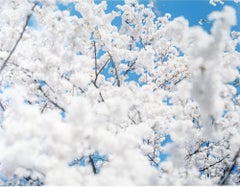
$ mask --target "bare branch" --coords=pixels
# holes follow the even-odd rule
[[[94,51],[95,65],[95,78],[96,76],[95,81],[97,78],[97,73],[98,75],[97,70],[97,54],[96,43],[97,42],[93,41]]]
[[[123,75],[125,75],[123,76],[128,75],[126,74],[134,69],[133,66],[135,65],[136,61],[136,59],[130,66],[129,64],[129,68],[125,71]]]
[[[48,102],[46,102],[41,110],[41,113],[43,113],[47,106]]]
[[[22,38],[24,33],[26,30],[26,28],[28,24],[34,10],[37,5],[37,3],[35,3],[31,9],[32,11],[33,12],[28,15],[24,26],[22,32],[21,32],[19,37],[14,46],[7,57],[4,61],[3,64],[0,69],[0,75],[1,73],[6,66],[9,61],[9,60],[13,54]]]
[[[96,166],[95,165],[94,161],[91,154],[90,156],[89,154],[89,161],[92,167],[94,175],[95,174],[97,174]]]
[[[99,92],[99,95],[101,99],[101,102],[105,102],[104,98],[103,97],[101,92]]]
[[[0,103],[0,107],[1,107],[3,111],[5,111],[5,107],[3,105],[1,101]]]
[[[160,59],[163,64],[165,58],[167,55],[169,51],[170,47],[172,47],[172,44],[170,44],[161,54],[161,55]]]
[[[237,159],[240,155],[240,148],[239,148],[233,159],[232,163],[227,169],[224,173],[224,175],[223,175],[218,183],[218,185],[226,185],[232,170],[233,170],[234,167],[237,163]]]
[[[99,95],[101,99],[102,100],[98,102],[104,102],[105,101],[102,95],[101,91],[99,91]],[[99,88],[95,82],[93,81],[90,82],[95,86],[96,89],[100,89]]]
[[[178,80],[173,84],[176,85],[182,81],[183,80],[187,78],[187,76],[184,76],[184,77]]]
[[[71,84],[72,84],[73,87],[77,88],[82,92],[80,93],[85,93],[85,92],[82,88],[71,82],[69,78],[65,76],[61,76],[66,80]]]
[[[104,64],[101,68],[96,74],[94,82],[96,85],[97,80],[99,75],[108,63],[110,59],[110,57]]]
[[[117,81],[117,86],[120,87],[121,86],[119,77],[118,72],[118,71],[114,62],[111,54],[108,52],[109,55],[111,60],[112,67],[114,68],[115,72],[115,77]]]
[[[152,161],[158,168],[159,165],[148,153],[147,155],[148,157],[150,161]]]
[[[57,108],[61,110],[63,112],[65,112],[65,109],[57,104],[57,103],[50,99],[49,97],[44,91],[40,85],[38,88],[39,91],[40,89],[40,91],[47,100]]]
[[[227,154],[227,155],[223,157],[223,158],[212,164],[211,164],[208,166],[201,169],[200,170],[201,172],[206,170],[214,166],[219,163],[220,163],[228,157],[229,157],[229,154]]]
[[[168,79],[166,79],[162,84],[161,82],[158,86],[158,88],[165,86],[167,82],[174,80],[172,79],[179,77],[177,76],[187,71],[187,69],[183,70],[182,72],[178,72],[174,74]],[[183,78],[175,82],[174,85],[178,84],[178,83],[188,77],[184,76]],[[155,87],[154,92],[156,89]]]
[[[110,57],[104,64],[98,72],[97,75],[98,76],[102,71],[108,63],[110,59]]]
[[[185,156],[186,161],[187,160],[194,155],[198,153],[200,153],[208,150],[212,148],[213,146],[218,144],[219,142],[219,141],[214,144],[210,144],[212,145],[205,147],[207,148],[202,148],[202,146],[204,142],[203,140],[199,145],[197,149],[191,153],[189,153],[189,154]]]

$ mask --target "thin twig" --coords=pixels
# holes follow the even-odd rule
[[[69,78],[65,76],[61,76],[66,80],[71,84],[72,84],[73,87],[77,88],[82,92],[80,93],[85,93],[85,92],[82,88],[71,82]]]
[[[94,51],[95,65],[95,76],[97,79],[97,54],[96,43],[97,42],[93,41]]]
[[[159,88],[166,85],[167,82],[171,81],[175,78],[177,78],[177,76],[187,71],[187,69],[183,70],[182,72],[178,72],[174,74],[168,79],[167,79],[162,83],[159,84],[158,87]],[[184,79],[187,78],[186,76],[184,77],[182,79],[181,78],[179,82],[179,80],[174,83],[176,85],[177,84]]]
[[[22,32],[21,32],[19,37],[14,46],[7,57],[4,61],[3,64],[0,69],[0,75],[1,73],[6,66],[9,61],[9,60],[13,54],[22,38],[24,33],[26,30],[26,28],[32,15],[34,10],[38,3],[35,3],[31,9],[32,13],[31,13],[28,15],[24,26]]]
[[[96,85],[97,80],[99,75],[108,63],[110,59],[110,58],[107,60],[106,61],[104,64],[96,74],[94,82]]]
[[[101,102],[105,102],[104,98],[103,97],[101,92],[99,92],[99,95],[101,99]]]
[[[229,156],[229,154],[227,154],[227,155],[223,157],[223,158],[212,164],[211,164],[208,166],[201,169],[200,168],[200,172],[202,172],[208,169],[221,162]]]
[[[115,77],[117,81],[117,86],[120,87],[121,86],[119,77],[118,72],[118,71],[114,62],[111,54],[108,52],[109,55],[111,60],[112,67],[114,68],[115,72]]]
[[[158,168],[159,164],[155,161],[154,160],[148,153],[147,155],[151,162],[152,161]]]
[[[5,107],[3,105],[1,101],[0,103],[0,107],[1,107],[3,111],[5,111]]]
[[[136,59],[130,66],[129,64],[129,68],[125,71],[123,75],[125,75],[123,76],[127,75],[127,73],[135,69],[132,67],[135,65],[136,61]]]
[[[48,102],[46,102],[41,110],[41,113],[43,113],[47,106]]]
[[[63,112],[65,112],[65,109],[57,104],[57,103],[50,99],[48,95],[44,92],[41,86],[40,87],[39,85],[38,90],[40,90],[42,94],[43,94],[46,99],[49,99],[47,100],[57,108],[61,110]]]

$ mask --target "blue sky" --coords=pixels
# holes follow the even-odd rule
[[[199,20],[202,19],[207,19],[207,17],[212,11],[221,10],[223,7],[225,5],[232,6],[236,11],[238,20],[237,25],[232,28],[234,30],[240,30],[240,3],[234,3],[233,0],[225,0],[225,1],[224,5],[219,3],[215,6],[211,5],[208,0],[154,0],[155,4],[155,5],[154,9],[160,13],[160,15],[164,15],[165,13],[169,13],[172,15],[171,19],[173,19],[179,16],[183,16],[187,19],[188,19],[190,26],[200,25],[199,24]],[[107,0],[107,4],[108,6],[106,12],[107,13],[111,12],[113,10],[117,10],[115,5],[124,4],[124,0]],[[59,9],[64,10],[69,10],[71,15],[75,15],[79,17],[82,16],[75,10],[73,2],[67,5],[63,5],[59,4]],[[205,22],[202,26],[206,31],[210,32],[211,27],[211,23],[207,22]],[[120,18],[118,18],[114,20],[113,24],[117,26],[120,26],[121,22]],[[152,0],[138,0],[139,2],[144,4],[146,5]],[[97,4],[103,1],[101,0],[94,0]],[[240,46],[238,46],[238,50],[240,51]]]
[[[190,26],[199,25],[199,23],[198,23],[200,19],[206,19],[208,14],[216,10],[220,10],[224,7],[220,3],[215,6],[210,5],[208,0],[155,0],[155,8],[162,16],[166,13],[170,13],[172,15],[172,19],[179,16],[183,16],[189,20],[189,22]],[[233,29],[240,30],[240,3],[234,3],[233,1],[227,0],[224,5],[228,5],[234,7],[237,13],[238,20],[238,25],[233,28]],[[107,12],[111,12],[112,10],[116,10],[116,8],[115,8],[117,4],[124,4],[124,0],[107,0],[108,5],[108,9]],[[205,23],[203,26],[208,32],[211,27],[210,23]],[[139,2],[144,4],[147,5],[149,1],[150,0],[139,0]],[[100,3],[102,1],[100,0],[95,0],[96,3]]]

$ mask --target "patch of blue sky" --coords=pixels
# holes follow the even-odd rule
[[[76,159],[72,161],[67,165],[71,167],[74,166],[86,166],[86,161],[87,157],[83,157],[80,159]]]
[[[41,27],[40,26],[37,22],[36,17],[33,15],[32,15],[29,20],[28,23],[28,25],[27,26],[34,29],[39,30],[40,30]]]
[[[159,159],[160,157],[160,162],[164,162],[167,161],[167,160],[170,156],[170,154],[165,152],[160,152]]]
[[[161,142],[160,143],[161,146],[163,147],[170,143],[174,142],[173,141],[171,138],[170,134],[165,134],[164,136],[164,140]],[[167,160],[170,156],[170,154],[169,153],[160,151],[160,156],[159,154],[160,162],[163,162]]]
[[[60,114],[63,120],[64,119],[66,118],[66,112],[65,111],[61,111]]]
[[[166,97],[162,102],[167,104],[169,106],[173,105],[171,99],[171,97]]]
[[[135,73],[136,72],[131,72],[131,70],[128,74],[128,78],[124,81],[127,82],[133,81],[138,83],[140,87],[141,86],[145,83],[139,82],[139,78],[142,76]]]
[[[223,6],[223,5],[219,3],[215,6],[210,5],[208,0],[158,0],[154,2],[156,6],[161,15],[163,15],[166,13],[170,13],[172,17],[170,18],[173,19],[177,17],[182,16],[189,20],[189,24],[190,26],[194,26],[199,25],[199,22],[202,18],[202,20],[206,20],[204,23],[203,21],[203,27],[206,31],[210,32],[211,27],[212,23],[208,21],[207,20],[207,16],[213,11],[220,10],[222,10]],[[239,20],[237,25],[232,28],[234,31],[235,29],[239,30],[240,20],[240,5],[239,3],[235,3],[232,1],[225,1],[224,5],[228,5],[233,7],[236,11],[238,20]]]
[[[236,92],[235,96],[236,96],[240,95],[240,79],[238,78],[235,79],[235,80],[229,83],[231,85],[235,87],[236,88]]]
[[[104,55],[105,53],[106,55],[106,51],[105,51],[102,49],[100,49],[99,51],[98,49],[97,58],[100,59],[100,57]]]
[[[240,51],[240,44],[239,42],[236,46],[236,49],[239,53]],[[238,31],[239,31],[239,30],[238,29]]]
[[[37,81],[41,87],[45,86],[46,84],[47,83],[43,80],[37,80]]]
[[[205,148],[203,147],[208,147],[210,143],[209,141],[204,141],[201,145],[201,147]]]
[[[37,7],[38,5],[41,9],[42,8],[44,4],[42,3],[44,2],[35,1],[37,2]]]
[[[110,78],[112,78],[116,76],[112,73],[109,73],[109,69],[113,67],[112,66],[111,62],[107,64],[105,68],[101,71],[101,74],[104,75],[106,80]]]
[[[234,165],[231,171],[232,174],[237,173],[240,175],[239,171],[240,173],[240,166],[235,165],[235,167]]]
[[[106,8],[105,13],[107,13],[107,14],[112,12],[113,11],[119,12],[119,8],[118,10],[117,5],[123,5],[124,3],[124,1],[122,0],[115,0],[113,1],[107,1],[107,10]],[[119,30],[122,23],[122,21],[121,16],[119,16],[115,17],[112,21],[112,25],[116,26]],[[101,0],[95,0],[93,1],[97,4],[99,4],[103,1]]]
[[[5,90],[11,87],[12,84],[10,83],[6,83],[8,84],[4,84],[2,88],[1,90],[0,88],[0,94],[3,94],[4,90]]]
[[[70,16],[77,16],[79,18],[83,17],[82,16],[80,12],[75,9],[75,4],[73,3],[63,4],[57,1],[56,2],[57,6],[59,10],[64,11],[68,11],[70,12]]]
[[[164,137],[164,140],[159,144],[162,146],[166,146],[168,144],[173,142],[173,140],[172,140],[170,135],[168,134],[167,133]]]
[[[101,167],[102,166],[98,167],[97,168],[98,162],[106,162],[108,158],[108,156],[106,155],[99,154],[99,152],[95,152],[95,153],[91,155],[93,161],[96,168],[97,175],[100,171]],[[86,167],[87,165],[91,165],[90,161],[89,160],[89,156],[84,156],[82,157],[74,160],[69,163],[68,166],[71,167],[75,166]]]

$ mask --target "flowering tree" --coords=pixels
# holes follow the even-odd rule
[[[240,184],[239,168],[240,146],[238,139],[240,131],[240,98],[231,82],[240,80],[238,69],[240,54],[235,48],[240,42],[240,32],[230,30],[236,23],[235,9],[227,6],[220,12],[212,12],[207,19],[213,23],[210,35],[200,27],[189,27],[188,22],[185,18],[179,17],[172,20],[170,14],[156,16],[152,2],[147,7],[134,0],[125,0],[124,5],[117,5],[118,12],[106,13],[107,2],[103,1],[96,5],[93,0],[72,1],[79,16],[71,16],[68,11],[60,11],[57,7],[55,0],[43,0],[39,2],[10,0],[1,2],[0,13],[0,54],[1,102],[2,116],[0,134],[0,173],[1,183],[5,185],[151,185],[177,185]],[[122,23],[119,29],[111,23],[116,18],[120,18]],[[35,26],[30,26],[31,19],[35,19]],[[61,0],[60,3],[70,3],[66,0]]]

